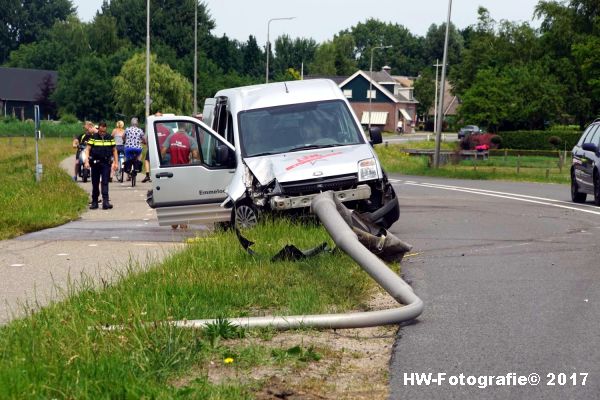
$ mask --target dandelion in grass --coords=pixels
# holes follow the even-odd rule
[[[225,365],[226,364],[232,364],[234,361],[234,359],[230,357],[226,358],[224,360]]]

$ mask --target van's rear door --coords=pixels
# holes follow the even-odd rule
[[[233,146],[203,123],[195,118],[180,116],[148,117],[148,140],[153,188],[148,203],[156,209],[159,225],[166,225],[196,223],[208,223],[230,220],[230,211],[219,206],[227,197],[225,191],[235,171],[235,154]],[[171,159],[169,150],[178,140],[177,132],[187,134],[189,140],[184,140],[184,148],[190,147],[189,156],[182,162],[181,156]]]

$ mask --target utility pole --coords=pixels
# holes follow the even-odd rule
[[[150,116],[150,101],[151,103],[150,96],[150,0],[147,0],[147,22],[146,26],[147,30],[146,41],[146,84],[145,105],[145,109],[146,117]]]
[[[197,49],[197,28],[198,24],[197,19],[198,5],[197,0],[195,0],[195,4],[194,27],[194,90],[193,97],[194,95],[193,104],[193,115],[196,116],[197,114]]]
[[[433,65],[436,67],[435,84],[435,90],[434,111],[434,132],[436,131],[437,127],[437,112],[438,92],[438,67],[442,65],[440,64],[439,63],[439,59],[436,59],[436,64]]]
[[[436,138],[434,160],[434,167],[438,169],[440,162],[440,154],[441,134],[443,122],[444,97],[446,72],[447,58],[449,34],[449,30],[451,15],[452,0],[449,0],[447,20],[445,37],[441,76],[440,83],[440,87],[439,104],[437,110],[437,115]]]

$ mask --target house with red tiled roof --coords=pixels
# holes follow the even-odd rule
[[[401,76],[391,76],[389,67],[385,67],[380,71],[372,72],[359,70],[338,85],[348,99],[361,122],[365,126],[379,126],[385,131],[393,132],[397,130],[410,133],[414,132],[417,116],[416,109],[418,102],[413,95],[413,86],[410,78]]]
[[[413,95],[413,78],[402,76],[394,76],[390,74],[391,68],[386,66],[380,71],[372,72],[372,78],[369,71],[359,70],[349,77],[335,76],[320,76],[312,75],[304,78],[311,79],[323,78],[330,79],[336,82],[345,95],[362,124],[365,127],[369,125],[381,127],[385,131],[394,132],[400,128],[403,132],[414,132],[417,116],[416,109],[418,102]]]

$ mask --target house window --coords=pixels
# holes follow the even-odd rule
[[[375,99],[376,97],[376,90],[367,90],[367,99]]]
[[[343,90],[343,93],[345,97],[351,99],[352,97],[352,90]]]

